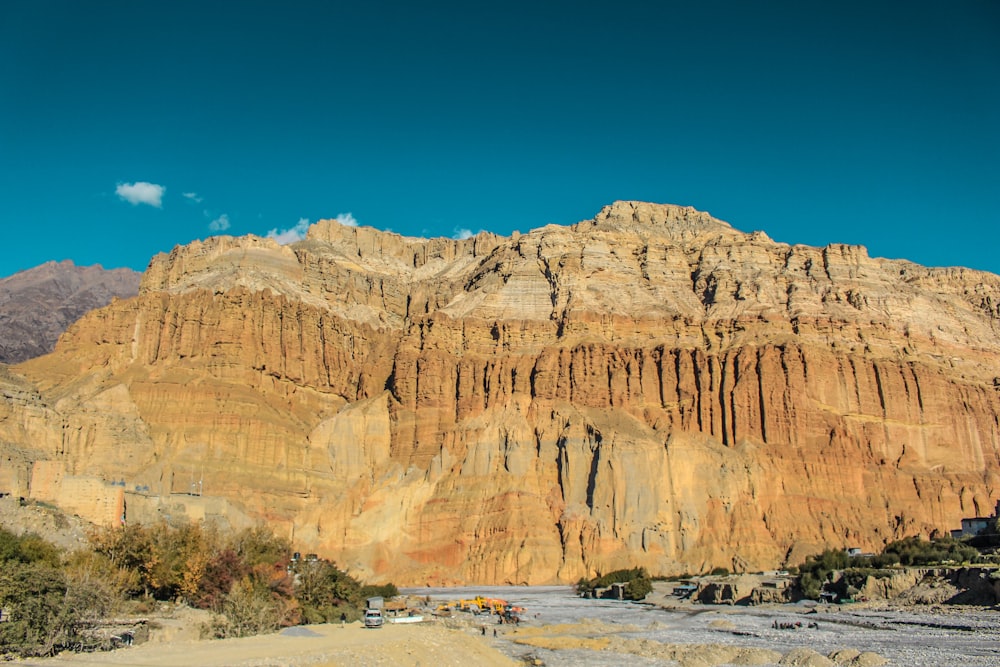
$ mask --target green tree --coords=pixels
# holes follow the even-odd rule
[[[813,571],[804,571],[799,574],[798,583],[801,593],[804,598],[816,600],[821,596],[824,580],[821,580]]]
[[[10,620],[0,625],[0,646],[6,652],[15,652],[23,656],[32,655],[51,655],[57,647],[64,601],[67,589],[65,578],[59,570],[47,564],[26,564],[16,561],[8,561],[0,574],[0,603],[7,611]]]
[[[902,565],[913,566],[932,565],[947,562],[964,562],[976,559],[980,553],[975,548],[948,537],[927,541],[917,536],[913,536],[888,544],[882,554],[897,556]]]
[[[652,582],[647,577],[641,577],[627,581],[625,589],[625,597],[630,600],[641,601],[653,590]]]
[[[9,620],[0,624],[0,652],[13,652],[25,656],[37,656],[52,655],[61,649],[95,648],[100,641],[93,634],[94,627],[110,610],[113,598],[105,588],[93,582],[70,581],[62,571],[44,562],[26,563],[8,562],[0,575],[0,603],[9,615]]]
[[[363,601],[371,597],[376,597],[391,598],[400,595],[398,588],[392,583],[388,583],[381,585],[374,585],[370,584],[362,586],[360,592],[360,599]]]
[[[14,561],[24,563],[43,562],[53,566],[58,566],[61,557],[58,548],[32,532],[19,536],[3,528],[0,528],[0,562]]]
[[[300,563],[297,570],[297,584],[295,590],[295,596],[302,608],[303,617],[309,622],[317,623],[337,620],[342,612],[353,618],[356,614],[354,610],[362,606],[364,598],[361,585],[353,577],[341,571],[331,562],[320,561]]]

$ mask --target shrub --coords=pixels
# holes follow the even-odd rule
[[[37,535],[32,533],[28,533],[18,536],[4,528],[0,528],[0,563],[7,562],[31,563],[42,562],[52,566],[58,566],[60,561],[60,554],[58,549],[53,545]]]
[[[893,570],[870,568],[850,568],[843,571],[843,576],[842,580],[845,586],[859,588],[863,587],[869,577],[880,579],[892,576]]]
[[[650,579],[643,577],[628,581],[625,588],[625,598],[637,601],[644,599],[653,589]]]
[[[327,561],[316,561],[300,564],[298,570],[298,583],[295,590],[295,595],[302,607],[304,616],[312,622],[326,622],[338,620],[345,607],[357,608],[363,605],[365,598],[371,596],[364,593],[360,584],[352,577],[336,568],[334,564]]]
[[[844,550],[827,549],[820,554],[807,557],[806,561],[798,567],[798,584],[802,597],[810,599],[819,599],[825,585],[828,581],[833,571],[845,569],[852,561]]]
[[[800,573],[798,583],[801,593],[804,598],[816,600],[820,597],[822,591],[823,581],[817,575],[810,571]]]
[[[215,620],[212,626],[212,633],[216,638],[241,637],[273,632],[283,625],[286,615],[286,605],[272,593],[266,585],[248,576],[236,583],[223,602],[222,607],[223,617]]]
[[[894,566],[900,564],[900,559],[898,554],[886,552],[875,556],[871,559],[872,566],[876,568],[885,568]]]
[[[913,566],[935,565],[943,563],[972,561],[979,558],[979,552],[973,547],[948,537],[942,537],[927,541],[915,536],[893,542],[886,546],[882,553],[874,556],[850,558],[845,551],[829,549],[818,555],[810,556],[798,567],[800,589],[804,597],[817,599],[834,571],[845,571],[843,581],[837,583],[842,595],[849,595],[852,587],[861,586],[867,576],[883,577],[892,573],[885,569],[896,565]]]
[[[577,592],[581,594],[592,594],[595,589],[608,587],[613,583],[626,583],[625,594],[626,598],[632,600],[642,600],[652,589],[652,584],[645,568],[637,568],[617,570],[604,575],[600,575],[590,580],[581,578],[576,585]]]
[[[291,544],[260,527],[221,537],[211,525],[186,523],[174,526],[162,523],[149,528],[138,523],[94,530],[90,537],[90,548],[67,555],[35,535],[18,536],[0,527],[0,605],[10,616],[0,627],[0,654],[48,655],[63,649],[95,649],[101,644],[92,630],[127,599],[140,596],[147,606],[154,600],[180,600],[219,613],[207,631],[215,637],[246,636],[305,621],[316,622],[358,618],[366,597],[399,595],[395,585],[365,586],[327,561],[297,563],[298,586],[287,568]]]
[[[112,600],[112,605],[117,607],[117,603],[142,591],[137,572],[114,567],[104,555],[88,550],[79,550],[69,555],[66,560],[64,571],[69,582],[84,584],[93,584],[103,589]]]
[[[8,612],[10,619],[0,625],[0,651],[17,653],[22,656],[41,656],[52,655],[63,649],[95,648],[100,642],[93,634],[94,627],[110,610],[114,596],[97,582],[70,582],[62,571],[44,562],[29,563],[8,563],[0,575],[0,603]]]
[[[38,655],[53,655],[59,644],[57,633],[62,624],[60,617],[63,611],[63,601],[66,595],[66,579],[59,570],[47,565],[31,565],[9,560],[0,576],[0,603],[8,612],[10,620],[0,625],[0,647],[5,652],[14,652],[23,656]]]
[[[399,595],[398,587],[391,583],[381,585],[366,585],[361,588],[360,595],[362,600],[372,597],[376,597],[391,598]]]
[[[978,558],[979,552],[974,548],[948,537],[930,541],[914,536],[891,543],[884,548],[883,555],[892,555],[898,558],[900,563],[904,565],[932,565],[947,562],[965,562]]]

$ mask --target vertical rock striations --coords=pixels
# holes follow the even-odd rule
[[[322,220],[301,243],[283,247],[265,239],[218,237],[152,259],[138,296],[92,313],[72,327],[53,354],[22,364],[0,378],[0,442],[20,456],[10,486],[37,461],[58,461],[68,475],[125,482],[161,499],[187,491],[195,479],[206,496],[225,498],[235,514],[266,519],[295,540],[364,576],[402,583],[547,583],[639,564],[659,574],[724,567],[737,570],[769,568],[826,546],[875,547],[893,538],[955,526],[961,517],[989,511],[1000,490],[1000,278],[991,274],[870,258],[861,246],[815,248],[774,243],[762,232],[746,234],[691,208],[618,201],[590,220],[570,227],[550,226],[510,238],[484,234],[463,241],[414,239]]]

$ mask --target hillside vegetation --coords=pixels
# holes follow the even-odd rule
[[[328,561],[292,559],[292,545],[261,527],[226,534],[209,525],[186,523],[175,527],[163,523],[150,526],[138,524],[94,530],[86,548],[66,552],[34,534],[17,535],[0,527],[0,602],[4,617],[0,627],[0,654],[27,656],[53,655],[62,650],[96,650],[110,646],[98,630],[106,620],[120,614],[142,614],[157,601],[172,601],[215,612],[204,634],[216,637],[247,636],[302,623],[358,618],[365,598],[372,595],[395,595],[395,586],[366,587]]]

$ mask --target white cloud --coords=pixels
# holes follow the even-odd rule
[[[462,240],[468,239],[473,237],[485,231],[481,229],[477,232],[473,232],[469,229],[465,228],[456,228],[452,231],[454,232],[452,237],[453,239]]]
[[[352,227],[358,227],[358,221],[353,217],[352,213],[348,212],[349,213],[341,213],[336,216],[336,221],[342,225]]]
[[[277,228],[271,230],[267,233],[266,237],[274,240],[280,244],[284,245],[302,240],[306,237],[306,232],[309,226],[309,220],[301,217],[294,227],[288,229],[284,229],[279,232]]]
[[[197,203],[201,203],[204,199],[196,194],[198,193],[190,192],[182,193],[182,196]]]
[[[230,228],[230,221],[227,214],[222,214],[217,218],[212,220],[209,224],[209,229],[214,232],[219,232],[224,231]]]
[[[309,219],[301,217],[293,228],[279,230],[276,228],[270,230],[266,235],[266,237],[274,240],[283,245],[303,240],[306,236],[307,231],[310,224]],[[359,223],[350,212],[338,214],[335,219],[340,225],[351,227],[357,227]]]
[[[127,201],[133,205],[145,204],[159,208],[162,208],[162,197],[165,191],[164,187],[160,185],[142,181],[133,183],[118,183],[115,192],[122,200]]]

